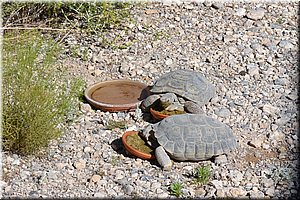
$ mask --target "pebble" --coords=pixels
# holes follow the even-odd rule
[[[93,75],[96,76],[96,77],[101,75],[103,71],[99,69],[95,69],[97,70],[94,70]]]
[[[213,180],[209,182],[212,184],[218,191],[218,189],[222,189],[223,186],[222,181],[218,180]]]
[[[246,15],[249,19],[255,20],[259,20],[263,18],[265,14],[265,9],[261,8],[255,8],[257,9],[253,9],[249,11]]]
[[[86,166],[86,161],[85,161],[81,159],[80,159],[74,163],[74,167],[79,170],[84,169]]]
[[[227,161],[227,156],[225,155],[220,155],[214,158],[214,162],[217,164],[222,164],[227,163],[228,159]]]
[[[254,64],[248,64],[246,67],[250,76],[259,75],[259,69],[258,65]]]
[[[96,192],[96,194],[95,192],[93,196],[97,198],[107,198],[107,194],[104,192]]]
[[[240,9],[237,9],[235,15],[240,16],[241,16],[241,17],[246,15],[246,9],[242,8],[238,8]]]
[[[246,197],[247,191],[243,190],[245,189],[239,188],[232,188],[231,190],[230,188],[230,193],[232,197]]]
[[[287,40],[284,40],[280,41],[280,43],[278,45],[283,48],[287,49],[291,49],[295,46],[289,41]]]
[[[263,111],[268,114],[274,115],[278,113],[279,113],[280,109],[276,107],[271,105],[272,104],[265,104],[262,108]]]
[[[173,64],[173,60],[170,58],[166,60],[165,64],[168,66]]]
[[[217,112],[216,110],[216,115],[218,115],[220,117],[228,117],[231,113],[229,109],[225,108],[223,108],[219,109]]]
[[[101,176],[97,175],[93,175],[91,178],[91,181],[96,183],[100,181],[101,180]]]
[[[260,137],[257,137],[253,138],[250,142],[249,140],[248,145],[253,146],[251,147],[257,148],[261,147],[262,143],[263,143],[263,139]]]

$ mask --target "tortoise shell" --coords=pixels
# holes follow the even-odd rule
[[[197,114],[183,114],[181,115],[174,115],[164,119],[156,126],[155,134],[154,135],[159,143],[173,159],[182,161],[187,160],[205,160],[218,155],[226,153],[236,148],[237,144],[235,137],[232,132],[230,128],[226,125],[213,118],[209,117],[205,115]]]
[[[215,95],[216,91],[215,87],[201,74],[195,71],[189,70],[185,70],[181,69],[181,70],[172,71],[161,76],[154,84],[150,91],[153,93],[164,93],[171,92],[176,94],[189,100],[196,102],[200,106],[201,106],[209,102],[210,99]]]

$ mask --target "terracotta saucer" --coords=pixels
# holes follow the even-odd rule
[[[125,111],[134,111],[139,103],[148,96],[150,95],[150,92],[148,86],[140,82],[129,80],[112,80],[108,81],[96,83],[88,87],[85,91],[85,97],[90,104],[94,107],[100,109],[104,111],[114,112]]]
[[[169,116],[171,115],[169,115],[160,113],[160,112],[155,110],[151,108],[150,107],[150,112],[153,117],[157,120],[161,120]]]
[[[142,152],[134,148],[127,143],[126,138],[128,135],[137,134],[139,133],[136,131],[128,131],[126,132],[122,135],[122,141],[126,150],[130,153],[135,156],[143,159],[150,160],[155,159],[155,156],[153,155]]]

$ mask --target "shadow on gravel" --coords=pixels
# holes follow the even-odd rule
[[[118,139],[113,140],[111,144],[112,147],[114,151],[115,151],[119,154],[121,154],[125,157],[134,158],[132,159],[138,158],[132,155],[128,152],[126,150],[124,146],[121,138],[116,138]],[[149,160],[147,161],[151,163],[149,164],[156,165],[158,167],[160,167],[159,163],[155,160]]]

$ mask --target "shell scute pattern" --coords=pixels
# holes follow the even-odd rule
[[[157,93],[165,93],[169,92],[174,93],[189,100],[193,101],[197,103],[201,106],[206,103],[215,95],[216,91],[214,86],[203,76],[196,71],[188,70],[176,70],[163,75],[155,82],[150,92]]]
[[[185,115],[175,115],[167,118],[161,121],[159,125],[157,126],[156,135],[158,143],[167,151],[172,158],[179,160],[202,160],[210,158],[213,156],[222,154],[227,152],[233,149],[236,145],[236,141],[229,127],[222,123],[203,115],[183,114]],[[198,123],[200,121],[203,123]]]

